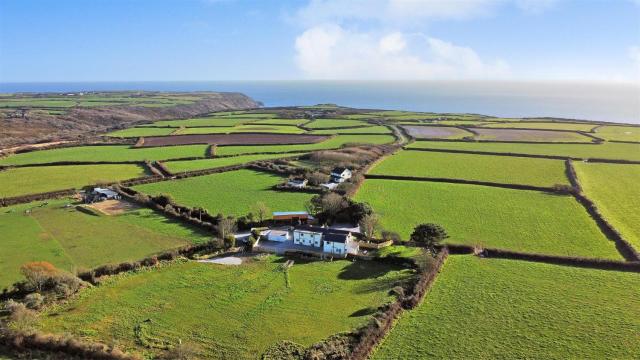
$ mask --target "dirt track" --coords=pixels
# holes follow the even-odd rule
[[[238,133],[234,134],[198,134],[190,135],[160,136],[144,137],[144,142],[138,147],[151,147],[177,145],[202,144],[233,145],[267,145],[290,144],[301,144],[316,143],[327,139],[329,136],[313,135],[279,134],[262,133]]]

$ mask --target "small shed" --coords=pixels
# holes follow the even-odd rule
[[[308,182],[308,180],[306,179],[290,179],[287,183],[287,184],[289,187],[298,188],[305,188]]]
[[[290,235],[289,231],[283,230],[270,230],[267,235],[267,240],[272,241],[282,242],[290,240]]]

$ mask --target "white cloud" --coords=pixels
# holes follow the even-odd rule
[[[556,5],[559,0],[516,0],[515,2],[518,7],[526,12],[537,14],[549,9]]]
[[[383,79],[406,80],[431,79],[493,79],[509,77],[509,67],[504,61],[485,61],[471,48],[459,46],[439,39],[397,32],[382,35],[372,33],[349,30],[335,24],[324,24],[309,29],[296,38],[296,63],[307,78],[318,79]]]

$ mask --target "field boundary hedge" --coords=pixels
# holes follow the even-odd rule
[[[522,190],[539,191],[563,194],[569,194],[569,192],[562,189],[558,189],[551,187],[544,187],[529,185],[501,183],[482,181],[448,178],[417,177],[409,176],[379,175],[369,174],[365,174],[366,179],[396,180],[407,181],[439,182],[444,183],[465,184],[474,185],[495,187]]]
[[[599,210],[596,204],[584,194],[575,170],[571,161],[566,161],[567,174],[570,178],[571,183],[572,183],[577,191],[573,193],[573,194],[576,199],[586,210],[589,215],[597,224],[600,229],[607,238],[615,243],[616,248],[623,257],[629,261],[640,261],[640,254],[622,235],[611,223],[609,223]]]
[[[532,141],[500,140],[485,140],[473,139],[469,140],[461,139],[447,139],[415,138],[416,141],[421,142],[454,142],[477,143],[504,143],[527,144],[579,144],[600,145],[601,142],[586,141],[582,142],[556,141],[558,142],[546,141]]]
[[[479,155],[502,156],[549,159],[560,160],[566,160],[568,159],[578,161],[585,161],[596,163],[634,164],[640,164],[640,161],[634,160],[615,159],[593,158],[585,158],[569,156],[553,155],[530,154],[505,152],[494,152],[470,150],[444,149],[413,148],[408,148],[405,146],[402,150],[409,151],[415,151],[438,152],[451,153],[474,154]],[[584,144],[595,145],[599,144],[584,143]]]
[[[31,202],[36,201],[52,199],[69,196],[76,193],[76,189],[65,189],[56,191],[41,193],[19,196],[16,197],[0,198],[0,207],[5,207],[18,204]]]
[[[39,332],[32,332],[28,333],[2,329],[0,333],[0,343],[12,350],[21,353],[33,350],[39,350],[52,355],[56,353],[63,354],[78,359],[121,360],[138,360],[143,358],[136,355],[125,353],[115,347],[106,345],[98,342],[89,342],[61,335],[46,334]]]
[[[353,350],[347,359],[354,360],[366,360],[370,356],[377,345],[381,343],[386,336],[392,329],[396,321],[404,310],[415,309],[422,301],[441,270],[449,254],[448,249],[444,248],[437,255],[434,262],[430,264],[429,269],[422,270],[417,280],[412,287],[408,289],[408,294],[401,294],[394,303],[385,305],[379,308],[379,312],[367,326],[355,331],[356,342],[353,346]]]

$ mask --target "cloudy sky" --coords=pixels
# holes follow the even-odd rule
[[[51,81],[260,80],[329,79],[390,79],[567,80],[640,82],[640,0],[278,0],[40,0],[0,0],[0,82]]]

